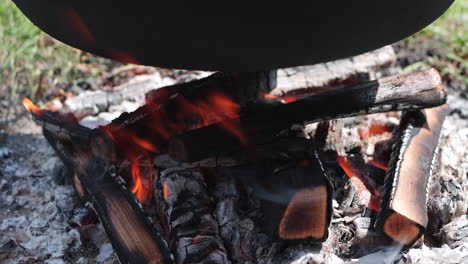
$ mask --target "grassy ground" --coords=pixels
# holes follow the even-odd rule
[[[396,45],[398,50],[403,50],[399,55],[401,65],[405,67],[404,71],[409,72],[430,67],[435,67],[441,72],[445,80],[451,87],[461,91],[465,96],[468,92],[468,25],[468,0],[457,0],[447,12],[434,23],[421,31],[417,34],[402,41]]]
[[[24,96],[32,97],[34,100],[44,96],[52,90],[62,89],[98,74],[98,69],[103,67],[97,65],[104,65],[113,64],[108,60],[99,58],[88,55],[52,39],[42,32],[29,21],[16,7],[11,0],[0,0],[0,96],[7,93],[15,99]]]
[[[111,68],[115,64],[108,60],[88,55],[51,39],[28,21],[10,0],[0,0],[0,97],[8,96],[10,100],[17,101],[20,97],[27,96],[37,100],[61,90],[65,90],[84,79],[92,78]],[[468,79],[466,75],[467,63],[467,50],[468,0],[458,0],[455,4],[435,23],[414,36],[399,43],[397,49],[416,50],[406,58],[401,57],[401,63],[406,71],[433,66],[439,69],[448,80],[456,80],[458,86],[465,90],[468,83]]]

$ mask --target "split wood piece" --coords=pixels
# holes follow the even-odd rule
[[[173,263],[172,257],[166,243],[143,211],[135,196],[131,194],[124,186],[123,182],[118,183],[115,177],[108,168],[104,165],[106,162],[98,158],[91,158],[86,169],[78,172],[78,178],[88,194],[89,199],[93,205],[93,207],[105,229],[106,233],[114,248],[118,256],[121,263]]]
[[[364,82],[370,80],[372,73],[390,66],[396,61],[396,56],[391,46],[385,46],[385,47],[366,53],[352,57],[331,62],[312,65],[281,69],[278,70],[278,86],[269,93],[273,95],[280,96],[290,94],[298,95],[321,92],[333,87],[342,87]]]
[[[157,207],[158,215],[166,234],[166,238],[170,247],[175,254],[175,262],[180,264],[191,263],[230,263],[227,256],[227,252],[220,237],[218,229],[218,224],[213,215],[213,205],[211,199],[208,195],[203,177],[196,169],[191,169],[176,167],[163,170],[160,173],[156,183],[154,196]]]
[[[350,87],[334,89],[298,100],[287,104],[267,104],[262,108],[258,107],[247,114],[238,118],[228,119],[222,122],[191,131],[172,139],[169,143],[169,153],[173,158],[191,162],[214,156],[224,152],[230,152],[239,150],[247,144],[253,145],[268,141],[278,133],[288,128],[293,124],[310,123],[319,121],[359,115],[409,109],[414,109],[432,107],[443,104],[446,100],[446,96],[439,73],[434,68],[426,71],[408,74],[392,76]],[[230,130],[224,129],[228,127],[235,128]]]
[[[439,107],[414,111],[409,111],[404,114],[398,129],[397,140],[394,144],[391,158],[389,164],[389,169],[386,174],[385,183],[380,209],[375,226],[392,239],[406,246],[410,246],[419,239],[428,223],[427,212],[427,186],[434,169],[434,164],[438,149],[439,140],[444,120],[448,112],[448,106],[444,105]]]
[[[38,125],[45,131],[47,131],[52,134],[55,138],[67,141],[74,142],[78,144],[82,144],[87,146],[89,143],[89,137],[91,129],[80,125],[74,116],[70,114],[65,115],[57,112],[46,110],[39,109],[41,110],[30,110],[32,118],[34,122]]]
[[[172,259],[166,244],[142,210],[141,206],[133,195],[114,177],[109,169],[108,162],[98,157],[94,157],[88,145],[82,143],[81,139],[90,137],[83,134],[76,143],[73,137],[63,137],[64,131],[58,133],[54,130],[49,130],[51,126],[43,125],[43,134],[64,163],[73,174],[73,182],[79,196],[91,202],[105,229],[106,233],[122,263],[172,263]],[[50,120],[46,115],[39,116],[33,112],[34,118],[47,124]],[[56,121],[53,125],[65,128],[71,128],[66,124],[60,124]],[[73,124],[73,128],[81,125]]]
[[[266,232],[286,241],[300,241],[306,239],[314,241],[324,241],[328,235],[328,227],[331,220],[331,206],[333,191],[331,184],[324,171],[321,163],[310,140],[299,138],[288,138],[279,140],[274,143],[258,147],[252,154],[256,161],[255,172],[246,173],[241,178],[247,186],[251,187],[255,195],[262,202],[262,211],[266,220],[264,226]]]

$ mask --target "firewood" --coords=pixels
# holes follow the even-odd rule
[[[397,141],[393,144],[392,155],[389,164],[389,169],[386,174],[385,183],[380,210],[376,222],[376,227],[392,239],[406,246],[412,245],[423,233],[428,223],[427,210],[427,186],[433,171],[435,157],[438,151],[438,144],[444,120],[448,112],[447,104],[442,106],[423,110],[408,111],[403,116],[396,135]]]
[[[313,146],[310,141],[302,138],[285,138],[256,148],[252,155],[256,161],[254,171],[241,176],[244,183],[252,188],[254,195],[262,202],[262,211],[266,220],[263,229],[267,232],[282,240],[295,241],[307,239],[315,241],[324,241],[328,234],[328,228],[331,218],[331,198],[333,194],[332,187]]]
[[[185,83],[165,87],[151,91],[146,94],[146,104],[131,113],[124,113],[108,125],[95,129],[92,141],[96,140],[99,144],[91,144],[95,146],[101,146],[100,149],[92,149],[99,155],[113,160],[117,157],[106,157],[111,153],[120,152],[115,150],[132,136],[144,140],[152,145],[152,152],[165,152],[167,148],[167,141],[173,136],[200,126],[204,123],[203,119],[211,113],[198,113],[200,105],[208,105],[213,108],[208,110],[216,112],[216,107],[212,105],[216,95],[221,95],[232,102],[232,105],[239,105],[239,108],[251,100],[257,100],[261,93],[267,93],[276,82],[276,71],[265,71],[252,73],[215,73],[205,78]],[[214,113],[219,118],[229,113]]]
[[[172,258],[165,242],[144,213],[135,196],[131,195],[127,189],[123,187],[123,183],[118,183],[116,177],[109,168],[103,167],[103,161],[98,158],[91,158],[86,169],[78,172],[78,176],[81,182],[86,189],[95,210],[106,231],[106,233],[122,263],[172,263]]]
[[[307,66],[279,69],[278,72],[278,86],[270,92],[273,95],[280,96],[288,94],[293,94],[295,95],[321,92],[332,87],[341,87],[369,81],[372,73],[390,66],[396,61],[396,56],[391,46],[387,46],[376,50],[352,57],[335,61]]]
[[[159,88],[153,78],[149,78],[145,80],[124,84],[114,87],[112,91],[87,91],[82,93],[77,96],[67,99],[64,103],[64,110],[81,116],[98,114],[100,112],[107,111],[110,106],[119,104],[126,100],[136,100],[138,97],[143,98],[146,92]]]
[[[162,222],[170,248],[175,252],[175,263],[231,263],[228,259],[226,250],[219,235],[218,224],[213,215],[213,205],[210,198],[207,193],[206,185],[201,174],[194,169],[189,168],[173,167],[161,171],[157,181],[154,195],[158,210],[158,215]]]
[[[331,90],[301,99],[292,103],[267,105],[263,108],[258,108],[239,118],[231,118],[219,123],[197,129],[173,138],[169,143],[169,152],[173,158],[186,161],[195,161],[222,153],[241,149],[246,144],[256,144],[270,140],[276,134],[288,128],[293,124],[308,123],[350,116],[399,110],[424,108],[437,106],[443,104],[446,100],[446,95],[444,91],[439,73],[435,69],[422,72],[388,77],[354,86]],[[235,127],[237,131],[227,131],[225,127]]]
[[[69,169],[74,171],[73,182],[79,196],[91,202],[105,229],[106,233],[122,263],[172,263],[172,258],[165,242],[144,214],[140,205],[135,197],[117,180],[107,160],[94,156],[88,144],[91,132],[78,124],[68,121],[57,113],[41,110],[41,112],[32,112],[34,119],[43,126],[43,133],[60,158]],[[78,136],[71,136],[76,130],[80,132]]]

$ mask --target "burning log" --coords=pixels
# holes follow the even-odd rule
[[[29,105],[28,109],[32,114],[35,121],[42,126],[44,135],[64,163],[70,170],[74,171],[73,182],[79,196],[91,202],[93,207],[102,223],[111,242],[118,256],[122,263],[172,263],[172,259],[166,244],[144,213],[140,204],[132,194],[119,181],[108,162],[102,158],[93,156],[89,143],[91,131],[79,125],[66,120],[57,113],[39,109],[33,105]],[[77,131],[79,136],[73,136]],[[25,101],[26,105],[31,102]]]
[[[125,113],[107,125],[95,130],[92,138],[100,143],[104,143],[98,153],[113,161],[116,157],[105,156],[116,152],[124,153],[121,151],[113,151],[119,148],[128,148],[128,145],[136,144],[151,152],[165,152],[167,148],[167,142],[172,136],[180,134],[192,129],[222,121],[230,117],[237,117],[242,105],[251,100],[255,100],[263,93],[268,92],[275,83],[276,71],[268,71],[253,73],[216,73],[206,78],[186,83],[161,88],[147,93],[146,98],[146,104],[132,113]]]
[[[432,69],[427,71],[403,75],[392,76],[350,87],[334,89],[298,100],[287,104],[270,104],[261,109],[257,107],[254,111],[250,111],[249,115],[228,119],[222,122],[191,131],[172,139],[169,144],[169,152],[173,158],[186,161],[196,161],[222,153],[238,150],[247,144],[257,144],[268,141],[278,133],[288,128],[293,124],[308,123],[350,116],[399,110],[424,108],[437,106],[443,104],[447,98],[443,88],[440,76],[436,70]],[[225,129],[236,127],[235,131]]]
[[[252,155],[257,159],[255,170],[249,173],[244,173],[241,177],[245,184],[252,188],[255,196],[261,201],[263,214],[268,221],[264,224],[264,228],[267,233],[273,234],[280,239],[286,241],[297,241],[307,239],[315,241],[324,241],[327,237],[329,224],[331,220],[331,205],[333,189],[311,142],[301,138],[288,138],[279,140],[274,143],[258,147]]]
[[[226,250],[220,237],[218,229],[218,224],[213,215],[213,205],[210,198],[207,193],[206,186],[202,175],[194,169],[177,167],[163,169],[159,175],[158,180],[156,184],[154,197],[157,205],[159,218],[162,222],[170,248],[176,253],[175,259],[175,263],[231,263],[228,259]]]
[[[406,112],[403,116],[396,137],[385,181],[385,187],[382,196],[380,211],[377,218],[376,227],[393,240],[407,246],[412,245],[423,233],[428,223],[427,210],[427,187],[433,170],[434,162],[438,149],[438,144],[444,119],[448,112],[447,104],[436,108]]]

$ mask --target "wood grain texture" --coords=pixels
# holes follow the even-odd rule
[[[432,107],[443,104],[446,100],[446,95],[444,91],[439,73],[432,69],[422,72],[393,76],[349,87],[333,89],[286,104],[270,104],[258,105],[239,118],[229,119],[222,122],[191,131],[173,138],[169,143],[169,153],[173,158],[188,161],[195,161],[213,156],[225,151],[233,151],[241,149],[246,144],[256,144],[262,141],[271,140],[271,137],[294,124],[310,123],[344,117],[366,114],[408,109],[414,109]],[[237,135],[223,128],[232,127],[234,123],[242,133],[244,140],[243,144]]]
[[[278,71],[278,86],[270,92],[272,95],[279,96],[288,94],[292,94],[296,95],[321,92],[332,87],[341,87],[359,83],[370,80],[372,73],[381,69],[391,66],[396,60],[396,56],[391,46],[386,46],[376,50],[352,57],[338,60],[330,62],[312,65],[280,69]]]
[[[67,130],[82,126],[75,124],[69,124],[62,120],[63,124],[55,119],[47,118],[57,113],[50,113],[46,115],[35,116],[36,121],[43,123],[43,133],[62,161],[73,172],[73,182],[80,197],[90,201],[100,220],[113,247],[122,263],[161,263],[165,264],[173,262],[170,252],[165,242],[144,213],[140,204],[134,195],[129,192],[113,173],[109,161],[93,155],[88,141],[92,130],[81,129],[77,131],[86,131],[77,138],[63,135],[71,135],[72,131]],[[55,128],[59,126],[60,130],[50,130],[50,125],[46,124],[52,124]]]
[[[403,115],[396,137],[386,177],[381,206],[377,219],[376,226],[391,238],[405,245],[411,245],[421,236],[428,223],[427,212],[427,187],[434,168],[434,160],[438,150],[439,139],[445,117],[449,110],[447,104],[439,107],[407,112]]]

